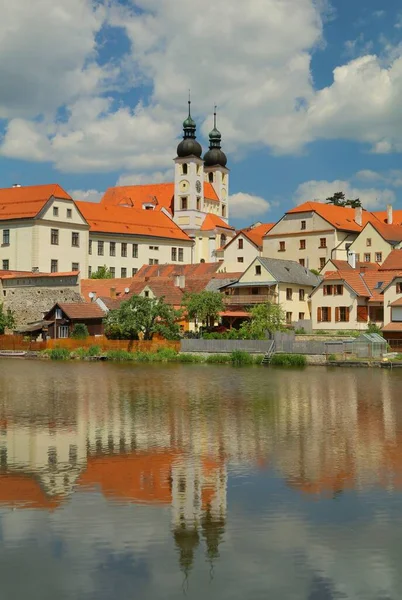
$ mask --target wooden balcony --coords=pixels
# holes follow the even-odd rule
[[[246,305],[253,305],[270,302],[275,302],[275,296],[266,294],[254,295],[249,294],[247,295],[224,295],[223,298],[225,305],[235,306]]]

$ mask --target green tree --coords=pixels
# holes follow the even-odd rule
[[[277,331],[283,331],[286,329],[285,324],[285,313],[280,304],[265,303],[257,305],[251,309],[251,317],[249,321],[243,323],[240,329],[243,335],[252,339],[263,339],[265,336],[267,331],[271,333]]]
[[[93,273],[92,272],[91,279],[110,279],[114,278],[110,271],[106,265],[100,267],[98,267],[97,271]]]
[[[6,329],[11,329],[15,326],[15,322],[14,313],[9,309],[5,312],[4,308],[2,303],[0,303],[0,335],[3,335]]]
[[[204,322],[207,327],[212,327],[219,316],[219,313],[223,311],[225,307],[221,293],[217,292],[203,290],[202,292],[189,294],[185,297],[184,304],[190,319],[194,319],[196,323],[199,322]]]
[[[336,192],[330,197],[326,199],[327,204],[332,204],[336,206],[356,208],[362,206],[361,202],[359,198],[355,199],[346,199],[344,192]]]
[[[110,311],[104,321],[106,337],[117,339],[137,339],[152,340],[154,335],[158,334],[167,339],[178,339],[180,330],[179,326],[177,322],[181,315],[181,311],[176,311],[169,305],[164,302],[164,298],[148,298],[133,295],[128,301],[123,302],[118,309]]]
[[[72,332],[71,333],[71,337],[75,339],[86,339],[89,335],[88,329],[86,325],[83,323],[76,323],[73,328]]]

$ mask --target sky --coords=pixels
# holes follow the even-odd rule
[[[175,150],[182,133],[182,122],[186,115],[188,88],[192,96],[192,113],[197,123],[198,138],[206,151],[214,104],[218,105],[218,122],[230,170],[230,222],[238,228],[258,221],[273,222],[294,205],[307,200],[323,199],[337,191],[344,191],[348,198],[360,198],[366,209],[382,208],[389,203],[402,209],[402,8],[399,0],[244,0],[205,0],[201,3],[175,0],[0,0],[0,186],[58,183],[77,199],[98,201],[108,186],[172,181]]]

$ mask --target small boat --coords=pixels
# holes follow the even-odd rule
[[[0,357],[23,357],[27,355],[26,351],[20,351],[4,350],[0,350]]]

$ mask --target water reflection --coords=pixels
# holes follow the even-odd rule
[[[304,524],[299,522],[301,506],[310,520],[308,504],[313,497],[323,508],[347,492],[366,494],[371,490],[398,491],[402,482],[402,425],[399,390],[402,378],[398,373],[311,370],[292,371],[179,366],[120,367],[111,365],[60,365],[11,361],[0,362],[0,504],[5,509],[40,509],[58,524],[58,552],[62,552],[66,541],[87,534],[100,553],[102,546],[118,545],[103,563],[102,572],[129,571],[130,577],[142,582],[148,563],[145,558],[133,572],[133,557],[124,554],[144,544],[166,544],[166,534],[175,550],[175,568],[165,555],[166,569],[158,562],[158,577],[167,579],[180,572],[180,585],[187,594],[188,579],[198,560],[206,564],[209,575],[194,575],[202,585],[215,577],[220,559],[225,564],[225,545],[247,562],[247,547],[253,530],[253,548],[248,553],[254,556],[262,542],[261,535],[270,535],[277,552],[295,553],[297,564],[310,560],[290,543],[290,538],[303,539],[303,550],[318,563],[299,598],[361,597],[357,595],[337,596],[326,559]],[[98,585],[95,590],[86,583],[79,592],[109,597]],[[278,597],[293,597],[286,581],[285,573]],[[298,592],[308,570],[305,563],[301,573],[293,578]],[[254,598],[247,575],[240,588],[246,596]],[[259,597],[259,573],[252,585]],[[85,520],[73,520],[84,510]],[[85,565],[89,572],[98,561]],[[137,507],[134,515],[129,507]]]

